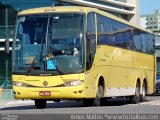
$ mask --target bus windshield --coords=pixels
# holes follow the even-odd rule
[[[84,68],[84,15],[80,13],[64,13],[66,14],[61,13],[57,13],[55,14],[42,15],[38,14],[39,15],[33,15],[19,16],[17,24],[16,36],[13,47],[13,72],[19,74],[26,74],[28,73],[34,75],[45,73],[55,74],[59,74],[59,70],[63,71],[63,74],[67,74],[78,73],[83,72]]]

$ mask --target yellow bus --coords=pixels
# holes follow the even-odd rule
[[[133,103],[137,103],[146,99],[146,95],[155,92],[155,68],[154,39],[154,35],[138,27],[133,25],[128,22],[103,11],[94,8],[73,6],[63,6],[61,7],[48,7],[31,9],[19,12],[18,17],[15,38],[13,42],[13,71],[12,76],[14,95],[16,99],[30,99],[35,100],[35,104],[36,108],[45,108],[47,100],[52,100],[58,102],[61,100],[82,100],[85,105],[94,105],[99,106],[105,102],[106,98],[119,97],[128,97]]]

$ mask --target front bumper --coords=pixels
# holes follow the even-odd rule
[[[45,88],[31,88],[25,87],[27,88],[23,87],[24,88],[20,87],[15,87],[15,86],[13,87],[14,93],[14,97],[17,99],[81,99],[86,98],[86,96],[84,92],[83,85],[79,85],[81,86],[75,86],[65,87],[61,87]],[[42,91],[47,91],[51,92],[51,95],[49,96],[41,96],[40,93]]]

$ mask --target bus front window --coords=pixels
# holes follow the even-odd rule
[[[48,73],[58,74],[57,65],[63,72],[63,74],[69,74],[82,72],[84,68],[84,41],[83,37],[84,33],[84,24],[84,18],[83,14],[77,14],[73,13],[65,14],[60,13],[62,14],[40,15],[36,15],[20,16],[18,22],[16,38],[14,42],[13,57],[13,72],[19,74],[17,73],[21,73],[21,74],[30,72],[32,74],[38,73],[38,74],[46,72]],[[48,61],[49,59],[54,62],[54,64],[55,68],[53,69],[48,68]],[[54,58],[54,59],[49,58],[48,55],[50,52]]]

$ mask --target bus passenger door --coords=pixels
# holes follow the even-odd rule
[[[85,81],[86,87],[89,89],[85,92],[89,93],[86,95],[89,97],[95,97],[97,90],[98,84],[98,80],[99,82],[100,77],[103,77],[104,82],[103,86],[104,92],[104,97],[106,94],[106,89],[107,80],[106,76],[109,77],[109,72],[105,72],[108,71],[110,71],[111,58],[113,57],[108,57],[108,54],[110,53],[106,53],[107,49],[106,46],[102,46],[97,43],[97,39],[99,39],[97,32],[98,27],[97,25],[98,19],[96,19],[97,15],[94,13],[89,13],[87,19],[88,17],[88,24],[86,38],[86,83]]]

